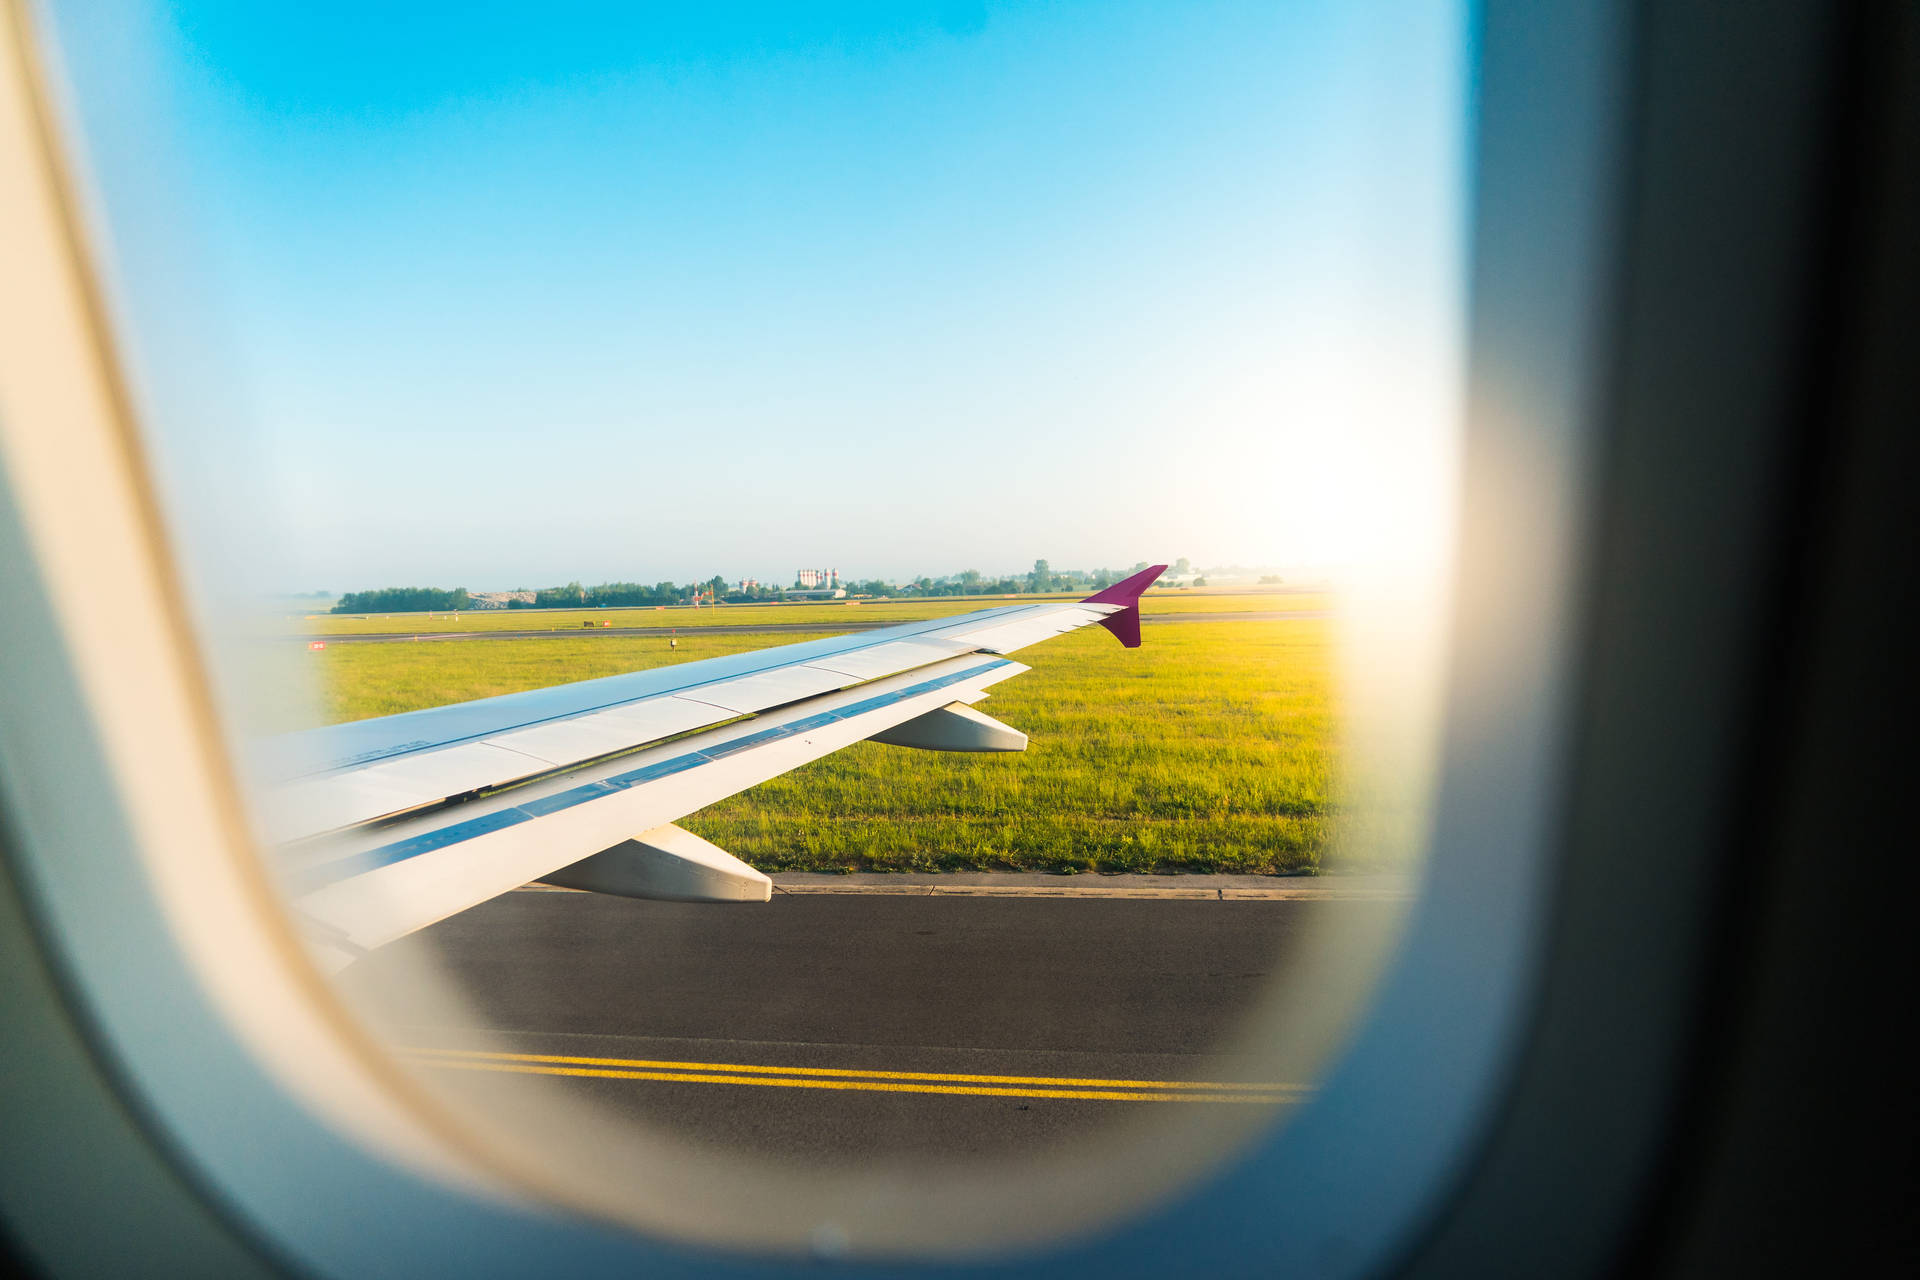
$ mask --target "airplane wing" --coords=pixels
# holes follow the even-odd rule
[[[699,901],[768,901],[768,878],[673,822],[728,796],[866,738],[934,750],[1023,750],[1027,736],[973,709],[993,684],[1028,669],[1002,655],[1088,624],[1102,624],[1130,648],[1139,645],[1139,596],[1166,567],[1154,566],[1085,600],[1010,606],[317,729],[276,739],[261,752],[261,823],[291,901],[323,963],[338,968],[364,952],[533,880],[635,897]]]

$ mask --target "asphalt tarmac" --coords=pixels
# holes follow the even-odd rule
[[[341,975],[347,989],[384,1006],[389,1036],[429,1071],[538,1074],[615,1114],[705,1145],[800,1162],[1033,1155],[1151,1107],[1239,1108],[1249,1121],[1309,1097],[1311,1079],[1276,1079],[1226,1046],[1273,976],[1298,961],[1309,924],[1371,928],[1395,910],[1395,893],[1342,893],[1325,881],[1267,881],[1238,877],[1123,878],[1174,886],[1166,891],[1094,883],[1032,891],[1010,887],[898,883],[878,892],[837,892],[829,877],[792,878],[769,904],[713,906],[636,901],[591,894],[529,889],[506,894],[372,954]],[[472,1004],[465,1016],[408,1006],[396,993],[408,962],[434,954]]]
[[[902,625],[899,621],[824,621],[811,623],[712,624],[671,627],[554,627],[520,630],[437,631],[326,634],[320,633],[287,637],[294,641],[332,645],[364,643],[405,643],[451,640],[513,640],[591,637],[647,637],[690,636],[718,632],[741,635],[760,634],[840,634]],[[1278,610],[1268,611],[1189,613],[1144,616],[1144,625],[1192,622],[1265,621],[1327,617],[1328,610]]]

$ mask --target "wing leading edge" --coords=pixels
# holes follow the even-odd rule
[[[319,730],[280,741],[267,755],[263,821],[294,904],[326,962],[334,965],[517,886],[572,868],[579,885],[642,896],[765,901],[764,877],[670,824],[714,802],[871,736],[929,749],[1018,750],[1026,737],[972,709],[992,684],[1028,669],[1000,656],[1093,622],[1105,626],[1130,647],[1138,645],[1138,597],[1165,569],[1159,565],[1083,601],[1005,607]]]

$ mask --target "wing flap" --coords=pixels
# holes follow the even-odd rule
[[[551,769],[547,761],[495,743],[471,742],[376,763],[344,775],[302,779],[276,790],[263,814],[269,839],[276,843],[372,821],[382,817]]]
[[[607,710],[510,731],[485,740],[491,745],[505,747],[541,759],[550,766],[565,766],[734,719],[736,712],[670,694]],[[501,777],[496,784],[513,780]]]
[[[674,695],[679,698],[722,708],[736,714],[747,714],[793,702],[843,687],[851,681],[839,672],[802,664],[702,685]]]
[[[970,651],[972,647],[962,642],[933,637],[924,639],[893,641],[810,661],[809,665],[859,680],[872,679],[910,669]]]

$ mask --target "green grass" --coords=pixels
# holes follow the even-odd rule
[[[290,634],[333,635],[405,632],[426,635],[447,632],[551,629],[559,633],[583,631],[586,622],[622,627],[660,627],[691,628],[769,623],[817,624],[828,630],[849,622],[898,622],[950,616],[986,608],[1080,597],[1070,596],[990,597],[963,600],[830,602],[799,604],[745,605],[693,608],[684,606],[546,611],[501,610],[438,614],[399,614],[362,616],[284,615],[276,628]],[[1326,593],[1295,592],[1239,595],[1187,590],[1151,593],[1142,606],[1148,614],[1320,609],[1328,606]]]
[[[1092,627],[1018,653],[1033,671],[997,685],[982,709],[1032,735],[1028,751],[1011,755],[953,755],[861,743],[712,806],[682,824],[765,870],[1007,870],[1290,873],[1318,871],[1329,845],[1334,770],[1331,626],[1325,619],[1196,623],[1155,629],[1141,649],[1126,651]],[[762,647],[770,637],[687,635],[673,654],[657,639],[561,639],[523,642],[451,641],[337,647],[311,654],[321,667],[325,718],[340,721]]]
[[[1028,751],[1015,755],[958,755],[858,744],[709,808],[682,824],[764,869],[1300,872],[1317,870],[1328,841],[1331,760],[1330,665],[1324,621],[1203,623],[1159,630],[1141,650],[1121,651],[1105,633],[1085,629],[1016,655],[1034,670],[996,686],[982,709],[1032,735]]]

